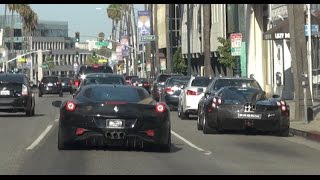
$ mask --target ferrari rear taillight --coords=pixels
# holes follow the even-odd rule
[[[74,85],[78,87],[80,83],[78,80],[75,80],[74,83]]]
[[[26,85],[22,84],[22,91],[21,95],[24,96],[28,96],[28,89]]]
[[[70,101],[67,102],[65,107],[67,108],[65,109],[71,112],[75,111],[76,107],[76,104],[74,102]]]
[[[222,103],[222,99],[220,98],[215,97],[214,99],[213,97],[212,107],[215,108],[219,105],[223,104]]]
[[[155,107],[156,112],[161,113],[162,113],[166,111],[166,107],[165,104],[161,103],[157,103],[157,105]]]

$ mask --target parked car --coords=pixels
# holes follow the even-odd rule
[[[59,94],[59,97],[63,97],[62,85],[61,82],[58,77],[54,76],[45,76],[47,77],[43,77],[41,81],[40,80],[38,96],[41,97],[45,94]]]
[[[178,112],[178,116],[182,119],[188,119],[190,114],[195,115],[197,115],[198,109],[198,104],[200,100],[203,96],[206,89],[212,80],[212,78],[210,77],[198,77],[192,76],[186,86],[183,88],[179,97]]]
[[[272,98],[268,99],[265,92],[259,89],[250,87],[228,86],[220,89],[214,96],[210,96],[203,106],[202,110],[199,114],[200,123],[197,124],[199,130],[203,130],[204,134],[218,133],[224,130],[252,130],[266,132],[273,132],[280,136],[288,136],[290,126],[289,113],[290,113],[288,104],[285,101],[278,98]]]
[[[35,113],[35,99],[34,94],[31,89],[32,89],[31,85],[26,75],[22,74],[18,74],[0,73],[0,112],[14,113],[21,112],[25,112],[26,116],[33,116]]]
[[[166,103],[170,108],[172,110],[177,109],[179,102],[179,96],[181,92],[181,89],[187,84],[190,79],[190,77],[186,76],[175,76],[168,78],[164,84],[164,90],[161,92],[160,97],[160,101],[162,101]]]

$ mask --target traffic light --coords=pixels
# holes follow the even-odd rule
[[[75,33],[76,42],[80,42],[80,33],[78,32]]]
[[[93,52],[93,58],[94,58],[98,57],[96,56],[96,52]]]
[[[76,58],[79,58],[79,53],[80,52],[76,51]]]

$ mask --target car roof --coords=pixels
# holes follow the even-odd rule
[[[19,83],[24,81],[25,74],[17,73],[18,74],[12,73],[0,73],[0,81],[18,82],[19,82]]]
[[[256,80],[252,78],[242,77],[216,77],[214,78],[218,80],[219,79],[230,79],[243,80],[254,80],[254,81]]]
[[[108,87],[112,88],[110,87],[117,88],[122,88],[137,89],[144,89],[144,88],[136,86],[127,85],[123,85],[107,84],[91,84],[89,85],[83,86],[83,89],[85,89],[99,87]]]
[[[116,77],[125,77],[123,75],[110,73],[90,73],[85,77],[111,77],[109,76]]]

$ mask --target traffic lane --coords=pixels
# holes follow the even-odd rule
[[[178,118],[176,112],[171,112],[172,129],[179,134],[203,149],[211,152],[211,155],[206,157],[208,161],[214,161],[220,165],[224,169],[228,168],[230,173],[242,174],[242,173],[247,172],[247,174],[320,174],[320,158],[318,155],[320,152],[320,145],[310,141],[303,141],[298,137],[279,137],[271,135],[250,135],[230,133],[214,135],[212,134],[206,135],[196,129],[197,120],[195,115],[191,120],[182,120]]]
[[[53,120],[57,118],[58,110],[57,108],[53,108],[51,104],[52,101],[62,99],[67,99],[68,97],[59,98],[59,96],[53,95],[43,96],[42,98],[38,98],[38,94],[35,94],[35,116],[28,117],[23,113],[0,113],[0,145],[1,143],[0,152],[0,173],[13,171],[17,166],[19,159],[20,155],[24,153],[26,148],[31,144],[34,140]]]
[[[172,152],[168,153],[137,151],[129,151],[125,148],[117,148],[95,149],[69,150],[59,151],[57,148],[57,138],[58,124],[57,122],[52,130],[44,140],[43,143],[41,143],[34,149],[27,152],[16,174],[69,174],[73,175],[82,174],[108,174],[124,175],[147,174],[155,175],[162,174],[225,174],[226,172],[213,162],[205,161],[206,157],[198,151],[193,149],[174,136],[172,136]]]

